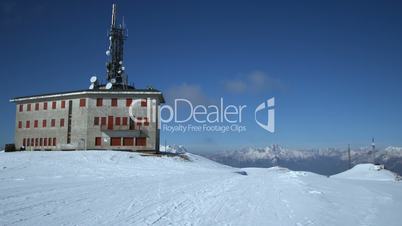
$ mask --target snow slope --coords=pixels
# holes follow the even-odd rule
[[[332,176],[334,178],[354,179],[359,180],[369,180],[388,181],[394,181],[397,179],[395,174],[392,172],[385,169],[383,169],[383,167],[379,165],[369,164],[360,164],[353,167],[353,168],[349,170]]]
[[[191,161],[176,157],[145,157],[135,153],[107,151],[78,151],[74,152],[30,152],[0,153],[0,225],[233,225],[400,225],[402,218],[400,211],[402,207],[402,184],[396,181],[362,180],[330,178],[311,173],[290,171],[284,168],[250,168],[240,169],[224,166],[195,155],[187,154]],[[242,175],[241,171],[245,171],[248,175]]]

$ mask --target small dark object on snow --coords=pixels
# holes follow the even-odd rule
[[[15,144],[6,144],[5,147],[5,152],[15,152],[16,150]]]
[[[248,175],[246,171],[235,171],[237,172],[233,172],[235,173],[246,176]]]

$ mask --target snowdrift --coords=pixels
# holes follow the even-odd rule
[[[382,165],[366,164],[360,164],[355,166],[351,169],[341,173],[331,176],[334,178],[352,179],[359,180],[366,180],[387,181],[394,181],[397,179],[397,175],[394,173],[385,169]]]

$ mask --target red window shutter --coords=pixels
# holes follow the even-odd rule
[[[22,121],[18,121],[18,128],[22,128]]]
[[[147,99],[142,99],[141,102],[141,107],[146,107],[147,105]]]
[[[137,118],[136,122],[137,126],[141,126],[142,124],[142,117],[137,117]]]
[[[64,109],[65,107],[66,102],[67,101],[63,100],[61,102],[61,108]]]
[[[62,119],[64,118],[60,119],[60,127],[64,127],[64,119]]]
[[[85,107],[86,105],[86,99],[80,99],[80,107]]]
[[[51,119],[51,127],[55,127],[55,123],[56,125],[55,120],[55,119]]]
[[[149,124],[148,117],[144,117],[144,126],[149,126]]]
[[[34,120],[34,128],[38,128],[38,120]]]
[[[101,125],[106,125],[106,117],[101,117]]]
[[[48,146],[52,146],[52,139],[50,138],[48,138]]]
[[[42,122],[42,127],[45,128],[46,128],[47,124],[47,122],[48,121],[44,120]]]
[[[112,98],[111,101],[111,106],[113,107],[117,107],[118,105],[118,103],[117,98]]]
[[[39,109],[39,103],[36,103],[35,106],[35,111],[38,111]]]
[[[42,146],[43,146],[43,138],[40,138],[39,141],[39,145]]]
[[[136,146],[146,146],[146,137],[137,137],[135,142],[136,144]]]
[[[127,121],[128,121],[127,117],[123,117],[122,120],[122,124],[123,126],[127,126]]]
[[[111,137],[111,146],[121,146],[121,137]]]
[[[35,146],[38,146],[39,144],[39,139],[37,137],[35,140]]]
[[[57,141],[56,143],[56,138],[53,138],[53,146],[57,146],[56,145]]]
[[[22,112],[23,110],[23,104],[20,104],[19,107],[19,112]]]
[[[94,117],[94,124],[95,126],[99,125],[99,117]]]
[[[133,146],[134,144],[134,138],[132,137],[124,137],[123,140],[123,145],[126,146]]]
[[[46,110],[47,110],[48,104],[49,103],[45,102],[43,104],[43,109]]]
[[[30,121],[26,121],[26,128],[30,128]]]
[[[130,107],[132,103],[132,98],[127,98],[126,101],[126,107]]]
[[[113,130],[113,116],[108,116],[108,130]]]
[[[95,146],[101,146],[101,137],[96,137],[95,140]]]
[[[31,111],[31,104],[27,104],[27,111]]]
[[[116,126],[120,126],[121,122],[121,117],[116,117],[115,122]]]
[[[47,138],[44,138],[44,142],[43,140],[44,143],[44,146],[47,146]]]
[[[52,109],[56,109],[57,102],[55,101],[53,101],[52,104]]]
[[[96,101],[96,106],[100,107],[101,106],[103,105],[103,99],[101,98],[97,98]]]
[[[25,148],[26,144],[26,138],[23,138],[23,145]]]

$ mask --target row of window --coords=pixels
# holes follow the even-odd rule
[[[40,103],[34,103],[36,104],[27,103],[29,104],[25,104],[25,110],[27,111],[31,111],[34,109],[35,111],[39,111],[40,109]],[[66,106],[66,102],[67,101],[63,100],[61,101],[60,102],[60,108],[64,109]],[[52,102],[51,103],[51,109],[56,109],[57,107],[57,102],[59,101],[54,101]],[[43,102],[42,105],[42,110],[47,110],[48,108],[48,102]],[[19,112],[23,112],[24,110],[24,104],[20,104],[19,107]]]
[[[63,118],[59,120],[59,127],[64,127],[65,125],[65,119]],[[56,127],[56,119],[51,119],[50,122],[50,127]],[[39,121],[37,120],[33,120],[33,128],[38,128],[39,126]],[[24,128],[31,128],[31,121],[27,120],[26,122],[25,120],[25,126]],[[47,126],[47,121],[48,120],[44,119],[42,121],[42,128],[46,128]],[[19,129],[23,128],[23,122],[22,121],[18,121],[18,127]]]
[[[20,104],[19,107],[19,112],[23,112],[24,110],[24,105],[25,107],[25,111],[31,111],[34,109],[35,111],[44,110],[48,110],[48,102],[43,102],[40,104],[41,103],[37,103]],[[66,108],[66,100],[62,100],[60,101],[52,101],[51,104],[51,109],[57,109],[57,103],[60,102],[60,108],[62,109]],[[111,98],[110,101],[110,106],[114,107],[118,107],[118,99],[116,98]],[[97,98],[96,101],[96,106],[99,107],[103,106],[104,99],[102,98]],[[79,106],[82,107],[86,107],[86,99],[80,99]],[[127,98],[126,101],[126,107],[129,107],[132,103],[133,98]],[[147,106],[147,102],[146,98],[141,100],[141,104],[142,108]],[[40,105],[42,105],[42,107],[40,110]]]
[[[128,122],[130,122],[130,125],[134,123],[134,121],[129,117],[117,117],[109,116],[109,125],[122,126],[128,126]],[[105,126],[106,126],[107,122],[107,117],[94,117],[94,126],[100,126],[98,125]],[[139,126],[149,126],[149,122],[148,117],[136,117],[137,121],[136,125]]]
[[[110,101],[110,106],[114,107],[118,107],[118,99],[116,98],[111,98]],[[96,106],[98,107],[102,107],[103,105],[104,99],[102,98],[97,98],[96,101]],[[130,107],[132,103],[133,99],[131,98],[126,98],[126,107]],[[85,107],[86,105],[86,99],[80,99],[80,107]],[[141,101],[141,105],[142,107],[146,107],[147,105],[147,101],[146,99],[142,99]]]
[[[146,146],[146,137],[139,137],[135,138],[131,137],[111,137],[110,140],[110,146],[134,146],[135,143],[135,146]],[[95,140],[95,146],[102,146],[102,138],[100,137],[96,137]]]
[[[47,147],[56,146],[57,142],[56,138],[23,138],[23,146],[26,147]]]

